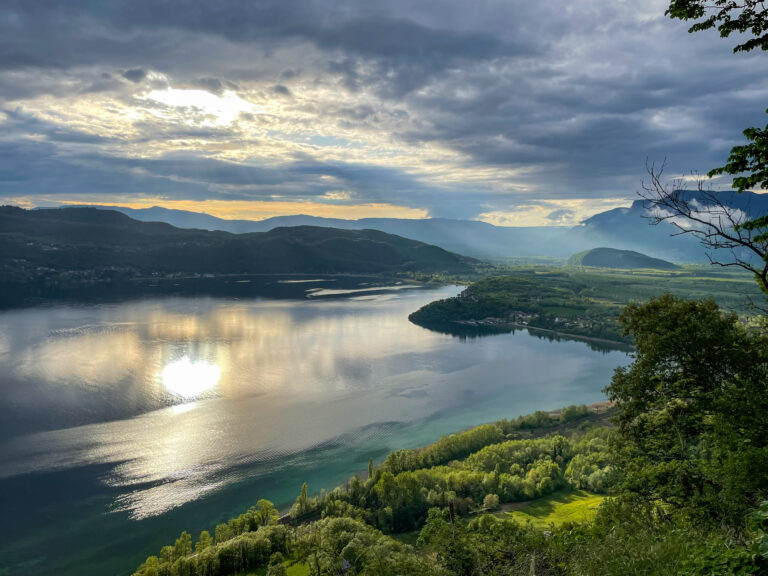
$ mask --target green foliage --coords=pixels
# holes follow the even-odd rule
[[[747,34],[752,37],[734,47],[734,52],[749,51],[757,48],[768,51],[768,13],[762,0],[743,0],[739,2],[732,0],[672,0],[666,13],[673,18],[697,21],[688,31],[693,32],[717,28],[723,38],[729,37],[732,33]],[[748,144],[733,146],[726,165],[709,171],[708,177],[725,174],[734,176],[731,186],[740,193],[746,190],[755,188],[768,189],[768,124],[765,129],[754,127],[747,128],[743,133],[747,140]],[[768,294],[768,214],[744,222],[734,222],[733,230],[723,229],[715,225],[707,225],[713,233],[704,237],[704,243],[717,247],[718,243],[725,247],[739,246],[749,251],[749,258],[759,258],[761,266],[736,257],[735,264],[753,272],[760,288]]]
[[[544,496],[567,486],[595,484],[600,490],[608,490],[616,479],[609,465],[607,433],[589,432],[570,439],[560,435],[499,441],[505,431],[522,430],[538,422],[546,429],[559,421],[543,413],[500,422],[446,437],[423,452],[399,452],[392,455],[370,480],[363,482],[357,477],[351,479],[346,490],[333,490],[324,501],[323,518],[345,516],[365,520],[385,532],[407,532],[422,525],[430,508],[452,506],[456,514],[463,515],[497,503],[522,501]],[[578,456],[592,459],[586,472],[587,463],[570,473],[577,483],[569,484],[564,473],[572,459]],[[467,441],[481,439],[491,443],[472,452],[461,462],[450,457],[467,451]],[[572,420],[588,412],[584,406],[562,411]],[[425,463],[430,460],[450,463],[430,466]],[[410,463],[411,469],[402,464]]]
[[[567,262],[567,266],[583,266],[618,269],[643,269],[676,270],[680,267],[670,262],[648,256],[639,252],[600,247],[580,252],[570,257]]]
[[[766,129],[754,128],[748,128],[743,133],[749,143],[745,145],[734,146],[731,150],[728,162],[725,166],[711,170],[708,174],[711,177],[716,175],[727,174],[736,176],[733,180],[733,187],[739,192],[756,188],[768,189],[768,125]]]
[[[290,511],[290,516],[294,521],[320,515],[326,501],[324,492],[320,497],[309,497],[306,481],[302,486],[300,493]]]
[[[257,526],[266,526],[277,522],[279,514],[273,503],[264,499],[260,499],[257,503],[256,507],[251,509],[253,521]]]
[[[202,531],[193,551],[191,535],[183,531],[173,546],[165,546],[161,549],[160,556],[150,556],[136,571],[136,576],[220,576],[233,574],[240,571],[266,565],[273,553],[287,553],[289,544],[288,528],[276,524],[277,512],[273,504],[266,500],[259,500],[256,506],[252,507],[245,513],[215,527],[215,544],[208,531]]]
[[[761,0],[743,0],[739,2],[732,0],[672,0],[666,12],[670,17],[685,20],[696,20],[688,32],[695,32],[716,28],[723,38],[729,37],[733,33],[743,34],[748,33],[752,35],[748,40],[736,45],[733,52],[748,51],[758,48],[762,50],[768,50],[768,16]]]
[[[488,494],[484,497],[482,505],[483,509],[487,509],[490,510],[498,508],[500,502],[499,497],[495,494]]]
[[[561,491],[534,500],[520,509],[509,512],[509,516],[519,522],[525,523],[529,522],[535,527],[544,529],[565,524],[582,523],[592,520],[605,497],[581,490],[575,491]]]
[[[691,302],[665,295],[644,305],[629,305],[621,316],[622,323],[634,336],[638,350],[632,366],[618,369],[607,391],[617,407],[621,441],[618,457],[627,489],[703,517],[738,519],[764,488],[764,479],[768,473],[768,439],[764,432],[768,424],[768,399],[765,337],[747,333],[733,315],[723,315],[713,301]]]
[[[734,175],[732,186],[740,193],[746,190],[755,188],[768,189],[768,124],[765,129],[755,128],[747,128],[743,133],[748,141],[746,145],[739,145],[732,148],[726,165],[712,170],[708,173],[709,177],[722,174]],[[749,248],[765,263],[766,267],[755,267],[756,280],[764,292],[768,293],[768,214],[748,221],[737,223],[735,227],[736,232],[746,233],[749,240]]]
[[[281,563],[276,564],[270,564],[266,572],[266,576],[288,576],[287,568]]]
[[[589,408],[585,405],[569,405],[560,412],[559,419],[559,423],[568,423],[582,418],[590,414]]]
[[[294,566],[314,576],[346,574],[368,575],[475,576],[545,575],[549,576],[628,575],[747,575],[768,573],[768,501],[755,508],[768,490],[768,348],[766,337],[746,329],[733,315],[723,314],[712,301],[690,302],[667,295],[627,307],[619,319],[638,346],[631,366],[617,370],[608,392],[616,404],[616,427],[583,427],[597,418],[583,405],[493,423],[445,437],[421,450],[397,451],[377,469],[370,468],[366,481],[355,475],[345,487],[311,497],[305,483],[293,508],[296,526],[276,525],[274,506],[261,500],[246,513],[216,527],[215,542],[203,531],[193,553],[191,537],[185,533],[138,568],[137,576],[231,576],[250,569],[275,576],[291,574]],[[417,550],[383,534],[409,532],[410,542],[418,529]],[[488,514],[487,510],[511,502],[528,502],[510,513]]]
[[[515,325],[557,330],[573,334],[617,340],[622,338],[615,319],[619,311],[619,306],[596,300],[587,293],[588,286],[576,278],[576,274],[543,270],[534,271],[521,269],[515,276],[499,276],[482,279],[472,284],[457,297],[438,301],[428,304],[409,316],[410,321],[428,327],[448,327],[453,324],[455,330],[472,326],[489,329]]]
[[[384,468],[396,474],[400,472],[445,464],[453,460],[465,457],[475,451],[487,445],[502,441],[505,437],[503,429],[498,424],[489,424],[470,429],[466,431],[442,437],[435,443],[421,450],[401,450],[391,453],[384,462]]]
[[[195,546],[195,552],[198,554],[207,548],[213,545],[213,539],[208,531],[204,531],[201,532],[197,542]]]
[[[618,320],[622,307],[633,301],[644,301],[666,290],[680,297],[693,298],[711,297],[721,305],[744,314],[755,314],[748,304],[748,297],[762,298],[749,275],[690,267],[677,271],[628,271],[567,268],[520,267],[507,269],[512,275],[485,278],[472,284],[457,297],[437,301],[426,305],[408,317],[414,323],[433,329],[459,335],[502,331],[524,326],[556,331],[564,334],[629,343],[632,339],[625,334]]]
[[[418,557],[410,547],[401,544],[386,536],[362,522],[347,518],[328,518],[300,527],[296,530],[296,556],[298,560],[308,565],[312,576],[334,575],[348,573],[363,576],[387,576],[395,574],[422,576],[438,576],[446,573],[428,558]]]
[[[589,432],[574,446],[575,454],[566,467],[564,476],[567,483],[573,488],[588,490],[592,492],[605,493],[615,485],[617,480],[617,471],[614,465],[614,456],[611,442],[615,434],[611,429],[602,428]]]
[[[87,208],[71,208],[40,210],[25,210],[9,206],[0,206],[0,260],[4,273],[0,287],[0,305],[15,305],[26,297],[43,296],[50,298],[74,296],[85,288],[97,285],[111,289],[118,283],[122,291],[141,290],[141,285],[131,283],[133,279],[150,275],[157,277],[214,274],[305,273],[310,274],[431,274],[472,275],[478,262],[431,245],[374,230],[344,230],[306,226],[278,228],[262,233],[232,234],[224,232],[177,228],[157,222],[139,222],[117,212]]]

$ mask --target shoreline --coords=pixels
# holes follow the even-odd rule
[[[591,336],[578,335],[570,333],[552,329],[543,328],[516,323],[504,323],[499,326],[532,330],[544,332],[567,337],[573,339],[625,346],[630,348],[634,348],[631,344],[621,341],[595,337]]]
[[[634,349],[634,345],[623,341],[576,334],[548,328],[539,327],[513,322],[493,323],[495,324],[483,323],[483,320],[450,320],[438,323],[418,323],[409,318],[411,322],[426,329],[436,331],[440,327],[447,329],[453,326],[458,326],[468,328],[483,329],[487,329],[489,335],[506,330],[525,329],[532,332],[540,332],[562,337],[573,340],[599,343]],[[458,336],[461,334],[452,334]]]

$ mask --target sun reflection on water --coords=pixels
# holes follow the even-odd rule
[[[214,388],[218,383],[221,374],[220,369],[217,365],[202,361],[192,361],[187,355],[180,359],[167,365],[163,368],[161,377],[164,388],[169,392],[187,400],[193,399]]]

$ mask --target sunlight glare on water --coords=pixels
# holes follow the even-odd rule
[[[105,305],[41,307],[0,312],[0,516],[15,519],[0,541],[0,574],[34,576],[72,573],[71,550],[78,548],[78,575],[128,574],[145,558],[182,529],[199,532],[265,498],[288,510],[305,481],[313,492],[339,485],[395,449],[420,447],[458,429],[534,411],[601,400],[614,368],[629,362],[624,351],[591,351],[584,342],[543,340],[522,332],[479,338],[456,338],[410,324],[408,315],[427,302],[456,295],[458,287],[434,287],[424,290],[371,291],[342,298],[291,300],[196,298],[157,298]],[[45,550],[45,560],[31,568],[26,561]]]
[[[217,386],[221,373],[217,365],[202,361],[192,362],[188,355],[165,366],[161,376],[164,388],[169,392],[187,400],[194,399]]]

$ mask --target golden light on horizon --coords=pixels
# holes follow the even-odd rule
[[[66,205],[96,205],[140,209],[158,206],[166,208],[205,213],[222,219],[238,219],[261,220],[277,216],[292,215],[305,215],[330,218],[354,219],[374,217],[404,218],[411,219],[428,218],[430,213],[425,209],[408,207],[385,203],[338,204],[304,201],[294,201],[202,200],[168,200],[160,198],[146,198],[138,201],[132,200],[123,202],[91,200],[68,200]]]

